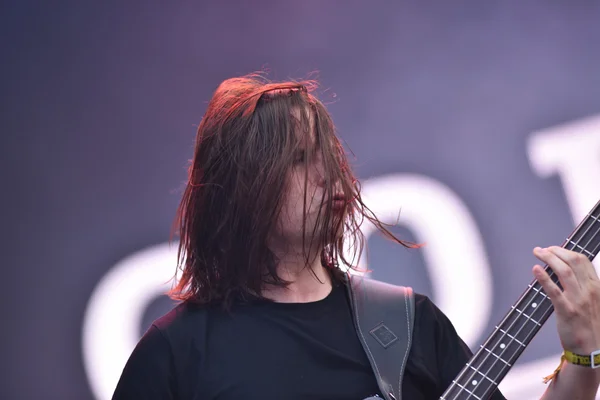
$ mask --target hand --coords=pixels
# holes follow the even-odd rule
[[[588,355],[592,352],[600,349],[600,281],[592,263],[585,255],[559,247],[555,246],[543,249],[538,247],[534,248],[534,255],[549,266],[559,278],[563,291],[552,281],[541,265],[534,265],[533,270],[534,276],[541,285],[553,304],[556,315],[558,332],[563,349],[582,355]]]

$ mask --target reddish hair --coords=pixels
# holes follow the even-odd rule
[[[169,294],[175,299],[204,304],[220,303],[226,306],[236,299],[261,298],[261,290],[265,284],[284,286],[289,284],[277,275],[277,259],[267,245],[268,238],[278,220],[285,189],[285,182],[299,144],[298,129],[308,132],[314,131],[317,145],[322,153],[327,193],[333,193],[334,182],[340,183],[346,198],[351,199],[344,221],[336,220],[331,204],[325,201],[319,216],[323,226],[343,225],[344,235],[335,235],[335,229],[324,229],[313,236],[305,232],[305,237],[321,249],[321,263],[332,271],[334,277],[342,278],[339,261],[347,268],[357,269],[352,260],[358,260],[364,246],[364,238],[359,228],[365,218],[374,223],[385,236],[407,247],[414,247],[414,244],[397,239],[363,203],[358,182],[353,175],[342,146],[336,135],[333,122],[325,107],[313,94],[317,84],[313,81],[273,83],[256,74],[226,80],[219,85],[198,128],[193,159],[189,168],[188,181],[175,219],[175,228],[179,235],[178,266],[182,271],[181,277]],[[355,253],[348,259],[342,250],[349,240]],[[293,110],[307,110],[299,120],[292,116]]]

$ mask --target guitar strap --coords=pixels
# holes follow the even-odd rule
[[[414,321],[414,298],[412,289],[408,287],[397,286],[374,280],[357,275],[348,275],[347,287],[357,333],[372,367],[382,394],[386,400],[402,400],[402,380],[412,341],[412,336]]]

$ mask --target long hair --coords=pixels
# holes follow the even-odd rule
[[[331,228],[304,232],[304,240],[320,251],[321,264],[331,271],[333,277],[341,278],[342,269],[358,269],[354,262],[359,259],[365,240],[359,228],[365,219],[371,221],[387,237],[407,247],[415,245],[396,238],[363,203],[358,182],[353,175],[344,150],[336,134],[333,122],[325,107],[313,94],[316,83],[311,81],[272,83],[258,74],[224,80],[216,90],[198,128],[193,159],[189,167],[187,184],[175,219],[174,229],[179,235],[178,261],[181,277],[169,294],[175,299],[197,303],[230,305],[236,299],[262,298],[261,291],[265,284],[284,286],[290,283],[278,277],[276,257],[267,244],[281,213],[288,173],[293,166],[294,156],[303,138],[298,132],[314,132],[317,149],[322,155],[326,193],[332,194],[337,181],[348,201],[344,219],[336,218],[331,202],[323,201],[317,225]],[[306,221],[307,198],[305,193],[304,216]],[[336,234],[341,223],[343,235]]]

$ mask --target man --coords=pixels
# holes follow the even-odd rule
[[[416,247],[394,237],[361,200],[360,190],[324,105],[311,94],[312,83],[269,83],[254,75],[224,81],[216,91],[200,124],[188,181],[177,216],[177,225],[180,235],[179,260],[183,275],[170,295],[182,303],[153,324],[138,343],[124,369],[113,399],[361,399],[383,393],[355,330],[350,305],[343,286],[347,285],[345,271],[354,269],[364,241],[358,228],[365,219],[375,224],[384,235],[402,245]],[[590,261],[581,255],[558,248],[534,249],[535,255],[554,269],[566,290],[561,292],[539,265],[532,271],[555,305],[561,341],[564,349],[584,356],[600,348],[600,284]],[[413,339],[402,383],[402,399],[410,400],[438,399],[472,355],[448,319],[426,296],[415,294]],[[547,390],[544,399],[593,399],[600,381],[600,370],[565,363]],[[492,399],[505,398],[496,390]]]

